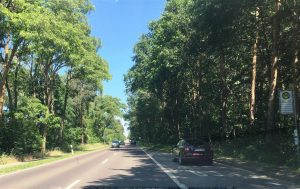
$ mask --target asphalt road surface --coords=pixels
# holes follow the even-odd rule
[[[234,188],[293,188],[297,188],[294,184],[257,174],[240,168],[222,165],[216,162],[213,166],[195,166],[191,165],[181,166],[174,162],[172,162],[169,154],[159,153],[146,153],[138,147],[130,146],[124,146],[119,149],[110,149],[91,153],[34,168],[29,169],[6,175],[0,176],[0,188],[7,189],[42,189],[46,188],[51,189],[72,189],[79,188],[83,189],[98,188],[115,188],[113,187],[127,188],[209,188],[227,189]]]

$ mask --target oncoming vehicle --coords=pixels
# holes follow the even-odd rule
[[[115,141],[112,141],[111,147],[114,148],[120,148],[120,144],[118,140],[113,140]]]
[[[213,163],[213,152],[209,144],[201,140],[189,139],[181,139],[177,144],[172,150],[173,157],[173,161],[178,161],[180,165],[182,165],[188,163],[195,163],[200,164],[204,163],[210,165],[214,164]]]

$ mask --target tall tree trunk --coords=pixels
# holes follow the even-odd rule
[[[47,136],[48,128],[46,125],[43,130],[42,139],[42,143],[41,152],[44,156],[46,153],[46,148]]]
[[[50,101],[51,95],[50,83],[49,74],[51,63],[51,59],[49,58],[46,63],[44,70],[44,78],[45,82],[44,95],[44,104],[48,107],[48,111],[51,113],[53,113],[53,110],[52,110]],[[45,154],[46,150],[47,136],[48,129],[48,125],[45,125],[43,129],[42,149],[42,154]]]
[[[8,103],[9,112],[13,112],[14,111],[13,104],[13,99],[9,84],[8,82],[9,78],[8,76],[6,79],[5,86],[6,84],[6,89],[8,97],[8,99],[9,105]]]
[[[36,89],[37,83],[36,78],[36,74],[38,70],[38,65],[39,64],[35,63],[33,55],[31,55],[30,73],[30,80],[31,80],[30,84],[32,85],[30,89],[31,95],[34,97],[36,97]]]
[[[177,132],[176,133],[178,136],[179,138],[181,134],[181,129],[178,112],[178,100],[176,96],[175,105],[175,109],[174,107],[175,111],[175,117],[173,113],[173,118],[175,119],[174,124],[176,127]]]
[[[56,113],[54,111],[54,88],[56,84],[55,77],[56,73],[51,73],[50,81],[49,92],[49,99],[48,101],[50,109],[50,113],[54,113],[52,114]]]
[[[71,71],[68,71],[66,80],[65,89],[64,101],[62,114],[61,119],[60,137],[60,139],[61,145],[63,142],[63,135],[65,124],[66,113],[67,103],[68,98],[69,94],[69,82],[71,78]]]
[[[45,81],[44,88],[44,104],[47,106],[50,113],[54,113],[52,112],[51,103],[51,86],[50,88],[51,82],[51,78],[49,76],[50,69],[51,63],[51,58],[50,58],[46,61],[45,65],[46,64],[44,68],[44,83]]]
[[[252,126],[254,125],[255,117],[255,112],[256,94],[256,83],[257,65],[257,58],[258,44],[259,36],[258,32],[258,28],[256,28],[255,41],[253,47],[253,51],[252,56],[253,54],[252,61],[252,75],[251,90],[250,107],[250,126]],[[255,15],[256,17],[256,21],[258,21],[259,12],[259,8],[257,8],[256,11]]]
[[[299,110],[299,102],[298,98],[299,86],[300,88],[299,83],[299,73],[298,68],[299,70],[299,65],[298,50],[296,50],[294,56],[294,61],[293,63],[294,67],[293,88],[294,86],[295,104],[296,118],[296,126],[298,129],[298,133],[299,131],[299,125],[298,121],[299,122],[298,118]],[[299,132],[298,134],[300,134]]]
[[[15,42],[17,43],[13,45],[13,47],[11,53],[9,53],[9,48],[11,44],[10,41],[10,36],[8,35],[4,50],[4,54],[5,54],[3,71],[1,80],[0,89],[0,120],[4,119],[3,118],[3,109],[5,101],[4,102],[5,92],[6,83],[9,71],[11,65],[16,52],[20,43],[19,42]]]
[[[299,17],[296,11],[299,3],[295,0],[294,1],[294,8],[293,6],[294,12],[293,10],[294,20],[295,26],[292,39],[292,49],[294,49],[294,57],[293,66],[294,70],[293,75],[293,88],[295,97],[294,98],[295,102],[295,106],[296,118],[295,123],[296,121],[296,126],[298,131],[299,133],[299,113],[300,108],[299,99],[300,82],[299,69],[300,69],[299,64],[299,21]],[[298,135],[299,136],[300,132]]]
[[[10,78],[9,75],[7,76],[5,85],[6,85],[7,94],[8,98],[9,105],[8,106],[11,118],[10,120],[10,124],[14,124],[15,116],[14,118],[14,113],[17,109],[17,98],[18,94],[17,90],[18,74],[19,69],[20,65],[20,61],[19,60],[14,71],[14,76],[12,86],[10,86],[9,81]],[[13,88],[11,91],[11,87]]]
[[[226,75],[226,69],[225,64],[226,64],[225,60],[225,56],[223,48],[220,51],[220,62],[219,71],[221,75],[220,85],[221,87],[221,91],[220,97],[221,102],[220,119],[221,127],[220,132],[221,136],[224,136],[225,132],[224,134],[225,131],[227,119],[227,92]]]
[[[279,13],[281,5],[281,0],[276,0],[275,5],[275,14],[272,19],[272,33],[273,37],[272,42],[272,47],[271,68],[271,76],[268,102],[267,123],[266,128],[267,132],[266,139],[267,143],[270,144],[272,143],[272,131],[275,127],[274,118],[274,110],[275,94],[277,85],[278,71],[278,46],[279,38],[280,32],[279,34],[280,28],[280,20]]]
[[[20,67],[20,62],[18,59],[18,63],[15,70],[14,76],[13,87],[14,103],[14,110],[17,110],[18,106],[18,94],[19,96],[18,91],[18,75]]]
[[[84,131],[83,116],[83,102],[81,102],[80,107],[80,126],[82,130],[81,140],[81,144],[84,144]]]

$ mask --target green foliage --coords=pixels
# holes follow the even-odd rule
[[[48,108],[39,101],[38,99],[34,98],[22,97],[20,99],[17,112],[15,114],[16,123],[18,126],[16,129],[16,135],[17,137],[14,144],[14,148],[12,153],[17,155],[32,154],[37,153],[41,151],[42,141],[42,131],[46,128],[54,128],[59,127],[60,119],[54,115],[49,113]]]
[[[34,155],[40,153],[41,149],[42,142],[42,138],[38,129],[35,125],[28,123],[22,123],[16,128],[17,130],[15,134],[16,137],[14,143],[14,147],[11,151],[11,154],[16,155],[16,156],[21,158],[22,159],[25,154],[29,154]]]
[[[296,151],[295,147],[293,144],[292,136],[288,130],[284,130],[276,135],[276,140],[279,140],[275,143],[280,145],[270,146],[266,145],[263,134],[258,134],[255,136],[245,136],[238,138],[234,140],[229,140],[225,142],[219,143],[214,144],[215,153],[216,157],[232,157],[237,158],[248,161],[254,161],[267,163],[272,164],[278,166],[288,166],[293,168],[297,167],[297,160],[298,162],[297,156],[294,155]]]
[[[99,101],[100,93],[103,89],[102,82],[111,78],[108,72],[108,63],[97,53],[101,45],[100,40],[92,36],[90,27],[88,23],[87,14],[94,8],[90,0],[18,0],[14,1],[0,1],[0,52],[0,60],[1,68],[7,68],[7,75],[5,69],[1,69],[1,83],[6,82],[0,96],[5,96],[3,105],[6,110],[4,118],[0,125],[0,152],[13,153],[20,156],[40,152],[44,153],[48,150],[58,148],[69,150],[70,145],[77,146],[81,143],[103,141],[101,128],[111,127],[112,130],[116,127],[111,122],[116,122],[115,116],[123,117],[121,111],[123,107],[119,101],[111,97],[106,97],[107,105],[102,105],[96,110],[93,105],[95,101]],[[109,114],[110,119],[91,116],[90,112],[101,110],[100,108],[106,108]],[[8,53],[11,57],[11,62],[9,57],[5,57],[5,45],[8,49]],[[98,120],[102,125],[97,125]],[[11,54],[15,50],[15,55]],[[120,130],[115,132],[124,132]]]
[[[127,89],[129,109],[126,116],[130,124],[130,134],[132,138],[138,138],[147,143],[174,143],[181,137],[207,137],[213,140],[225,140],[229,138],[242,137],[246,132],[254,135],[258,132],[267,133],[265,125],[267,107],[271,84],[270,75],[272,68],[270,64],[274,44],[272,34],[274,30],[279,29],[278,84],[278,89],[295,89],[299,95],[299,72],[300,68],[297,60],[299,53],[299,2],[283,3],[279,13],[275,15],[274,2],[269,1],[219,0],[203,0],[199,1],[187,0],[169,0],[160,19],[150,23],[148,33],[142,35],[134,48],[134,64],[124,78]],[[252,75],[254,54],[253,47],[256,42],[256,35],[258,35],[257,47],[256,80],[254,84],[256,97],[254,110],[255,114],[254,125],[251,126],[250,113],[250,101],[253,79]],[[291,128],[293,123],[290,117],[279,115],[278,111],[278,103],[275,97],[275,132],[281,135],[280,130],[286,127]],[[248,141],[244,148],[246,152],[240,153],[241,158],[254,158],[254,154],[263,152],[256,145]],[[287,143],[290,149],[294,145],[288,141],[292,137],[288,139],[276,141],[271,145],[277,147]],[[288,149],[286,159],[290,159],[295,155],[295,151]],[[273,28],[272,22],[276,18],[280,23],[280,28]],[[262,148],[266,145],[262,136]],[[299,99],[297,99],[297,109],[299,110]],[[293,130],[288,129],[290,136]]]
[[[70,145],[73,145],[74,147],[78,146],[81,142],[81,129],[77,127],[78,128],[69,128],[65,130],[64,135],[64,146],[61,147],[66,150],[70,150]]]
[[[122,112],[125,108],[125,104],[121,103],[120,99],[109,96],[98,96],[90,105],[90,109],[88,117],[88,124],[87,124],[89,135],[90,136],[89,141],[93,142],[102,141],[106,141],[116,139],[125,140],[124,134],[124,130],[119,120],[123,116],[123,112]]]
[[[18,111],[15,113],[15,117],[17,121],[18,121],[23,125],[34,125],[39,128],[44,127],[48,127],[53,128],[61,126],[59,125],[60,119],[54,115],[50,113],[47,107],[41,103],[39,99],[34,98],[22,97],[24,98],[20,98]]]

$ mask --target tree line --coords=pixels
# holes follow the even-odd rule
[[[91,29],[88,23],[87,14],[95,9],[89,0],[0,0],[0,68],[1,72],[0,81],[0,153],[10,153],[17,155],[40,153],[45,154],[47,150],[58,148],[68,150],[70,145],[76,146],[83,143],[102,142],[116,138],[120,139],[124,138],[122,125],[118,118],[122,117],[125,106],[119,99],[109,96],[102,95],[103,88],[102,82],[111,78],[108,69],[108,63],[97,53],[101,45],[101,41],[91,35]]]
[[[278,90],[294,90],[296,94],[296,109],[299,110],[299,52],[300,1],[282,0],[227,0],[168,0],[162,16],[149,24],[149,32],[142,35],[134,48],[134,64],[124,78],[129,96],[128,101],[129,110],[127,115],[130,125],[131,136],[149,142],[167,142],[172,143],[183,137],[208,137],[212,139],[223,139],[240,136],[251,133],[265,133],[265,144],[276,143],[275,139],[278,131],[283,130],[291,135],[294,128],[292,116],[281,116],[278,111]],[[284,140],[289,142],[291,137]]]

